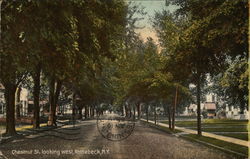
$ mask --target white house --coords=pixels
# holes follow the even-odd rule
[[[28,107],[28,97],[29,93],[27,89],[23,88],[21,88],[20,95],[20,101],[17,100],[17,97],[15,103],[17,105],[19,105],[20,110],[20,114],[21,116],[25,116],[27,115]],[[0,85],[0,117],[5,117],[6,112],[5,103],[4,91],[4,87],[1,83]],[[17,94],[18,90],[16,93],[16,98],[17,96]]]
[[[218,109],[217,105],[223,103],[222,101],[218,101],[216,95],[214,94],[207,94],[206,97],[206,101],[203,103],[201,103],[201,110],[202,112],[205,111],[207,112],[208,117],[212,118],[216,118],[220,117],[219,113],[224,112],[224,116],[225,118],[234,119],[249,119],[249,111],[245,110],[244,109],[244,114],[240,114],[240,108],[235,108],[232,106],[228,106],[227,104],[225,109]],[[196,104],[192,104],[188,106],[186,106],[184,111],[182,115],[189,116],[193,115],[197,115],[197,106]]]
[[[20,104],[20,115],[22,116],[26,116],[28,112],[28,90],[24,88],[22,88],[20,95],[20,102],[15,104]]]

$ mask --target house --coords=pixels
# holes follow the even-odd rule
[[[18,88],[18,90],[16,92],[16,99],[15,104],[16,102],[16,108],[19,115],[20,113],[20,116],[27,116],[28,110],[28,97],[29,93],[27,89],[23,88]],[[6,113],[6,109],[4,93],[5,88],[4,87],[1,83],[0,86],[0,117],[5,117]]]
[[[236,107],[226,105],[225,109],[224,110],[226,118],[235,119],[249,119],[249,112],[246,108],[243,113],[244,114],[239,114],[240,110],[240,108],[234,108]]]
[[[202,102],[201,105],[201,112],[204,117],[213,118],[216,116],[216,96],[213,94],[208,94],[207,93],[205,102]],[[189,104],[191,105],[187,106],[182,114],[182,115],[187,116],[196,116],[197,114],[197,105],[195,104]]]
[[[40,111],[40,116],[42,116],[47,113],[45,112],[49,110],[44,109],[47,104],[48,104],[48,100],[44,99],[45,100],[41,100],[39,101]],[[29,116],[33,116],[34,104],[34,103],[33,99],[29,99],[28,103],[27,112],[28,117]]]
[[[20,109],[20,116],[27,116],[28,112],[28,97],[29,93],[27,89],[23,88],[21,88],[20,97],[21,98],[16,100],[16,105],[19,105]]]
[[[238,119],[249,119],[250,115],[249,116],[249,111],[245,109],[243,114],[240,114],[240,108],[228,105],[223,101],[218,100],[215,94],[207,94],[206,97],[206,101],[202,103],[201,104],[201,112],[204,118],[219,118]],[[196,116],[197,114],[197,106],[196,104],[192,104],[188,106],[187,106],[182,114],[184,116]],[[223,108],[218,106],[220,105],[225,105],[225,107]]]
[[[216,103],[214,102],[206,102],[204,103],[203,112],[206,112],[207,118],[214,118],[216,115]]]

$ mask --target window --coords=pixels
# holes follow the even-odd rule
[[[216,96],[212,95],[212,102],[215,102],[215,97]]]

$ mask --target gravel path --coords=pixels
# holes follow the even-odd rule
[[[77,124],[76,128],[63,128],[45,132],[38,135],[32,135],[22,139],[16,140],[10,143],[6,143],[0,146],[0,159],[1,159],[1,151],[5,157],[11,159],[87,159],[85,158],[93,159],[97,158],[114,159],[231,159],[233,157],[221,152],[196,143],[190,142],[174,136],[139,123],[136,124],[135,130],[127,139],[120,141],[109,141],[101,136],[97,129],[95,120],[88,121],[83,121]]]

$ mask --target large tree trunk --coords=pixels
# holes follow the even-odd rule
[[[171,109],[169,105],[167,111],[168,109],[168,117],[169,125],[169,129],[172,129],[172,125],[171,116]]]
[[[7,83],[8,84],[4,84],[5,90],[6,109],[6,135],[8,136],[12,136],[17,134],[15,128],[15,96],[16,88],[17,88],[15,84]]]
[[[50,81],[49,90],[49,96],[50,108],[50,112],[48,120],[48,124],[49,126],[53,126],[54,117],[53,115],[55,111],[54,105],[55,101],[54,95],[55,89],[55,80],[53,77]]]
[[[134,105],[133,107],[133,118],[135,121],[136,117],[136,109]]]
[[[137,109],[138,115],[137,113],[138,116],[139,121],[141,117],[141,110],[140,103],[138,103],[137,105]]]
[[[90,114],[89,112],[91,118],[92,118],[94,113],[93,114],[94,110],[93,106],[91,106],[89,110],[90,110]]]
[[[91,105],[89,109],[90,118],[92,117],[93,111],[92,113],[93,109]]]
[[[54,102],[55,108],[56,108],[58,104],[59,97],[62,86],[62,82],[63,84],[62,80],[57,80],[57,82],[55,94],[55,104]],[[54,115],[55,115],[55,114],[54,113]]]
[[[85,117],[84,115],[85,119],[87,119],[87,115],[88,109],[87,107],[89,106],[85,105],[85,115],[84,113]]]
[[[79,119],[82,119],[83,115],[82,117],[82,106],[80,109],[80,106],[78,110],[79,112]]]
[[[87,117],[90,118],[90,111],[91,107],[89,105],[88,107],[87,111],[88,109],[87,113]]]
[[[175,128],[175,118],[176,110],[178,95],[178,86],[176,86],[175,97],[173,108],[172,117],[172,129],[174,132]]]
[[[201,89],[200,82],[200,76],[198,76],[197,81],[197,131],[198,135],[202,136],[200,135],[202,135],[201,126],[201,113],[200,98]]]
[[[62,81],[61,80],[57,80],[56,91],[55,88],[55,79],[51,78],[53,79],[50,82],[50,111],[48,125],[51,126],[56,125],[56,108],[60,92],[62,84]]]
[[[122,116],[124,116],[124,106],[122,106]]]
[[[40,79],[41,67],[39,66],[38,65],[32,77],[34,82],[33,95],[34,106],[33,123],[33,128],[40,128],[40,114],[39,116],[40,111],[40,107],[39,103],[40,99]]]
[[[95,106],[93,109],[93,118],[95,115]]]
[[[128,113],[129,109],[128,111],[128,107],[129,106],[125,105],[125,116],[128,117],[129,116]]]
[[[132,115],[132,111],[130,106],[129,108],[129,116],[131,119]]]
[[[90,110],[90,108],[91,107],[87,106],[85,108],[85,119],[89,118],[90,116],[90,112],[89,114]]]
[[[55,90],[55,78],[53,78],[50,80],[49,91],[49,98],[50,108],[50,112],[49,116],[48,123],[49,126],[53,126],[53,122],[54,118],[53,120],[54,116],[53,116],[55,109],[54,110],[55,96],[54,97]]]
[[[19,119],[21,117],[20,112],[20,108],[21,110],[20,105],[20,99],[22,88],[20,87],[18,87],[17,92],[17,97],[15,105],[16,105],[16,118]]]

